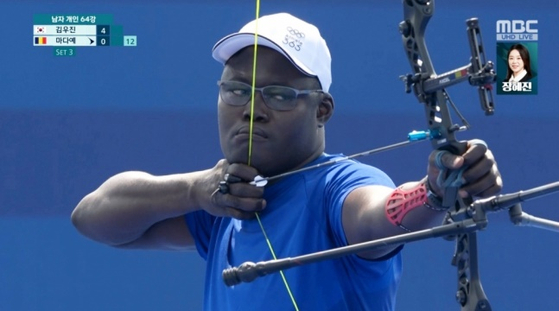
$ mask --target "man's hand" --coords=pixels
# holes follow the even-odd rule
[[[266,202],[262,198],[264,191],[264,187],[258,187],[250,184],[258,174],[257,170],[247,165],[238,163],[230,164],[224,160],[220,160],[214,169],[212,169],[212,177],[207,182],[207,187],[213,191],[210,194],[210,201],[208,205],[203,207],[207,212],[215,216],[224,217],[231,217],[239,219],[250,219],[255,217],[255,212],[260,212],[265,208]]]
[[[443,190],[437,182],[437,179],[441,170],[437,164],[436,158],[440,157],[440,165],[450,170],[455,170],[467,166],[463,172],[462,177],[462,185],[459,191],[459,196],[463,198],[469,196],[484,197],[488,197],[496,194],[502,190],[502,179],[492,152],[488,148],[485,142],[476,139],[468,141],[467,149],[463,155],[454,155],[448,152],[435,150],[430,154],[428,168],[428,179],[431,190],[441,197],[444,195]]]

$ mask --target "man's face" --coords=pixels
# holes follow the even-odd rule
[[[227,104],[219,96],[218,105],[218,118],[221,147],[225,157],[229,163],[242,163],[249,164],[257,169],[263,176],[271,176],[297,168],[311,161],[324,151],[323,129],[319,127],[319,106],[324,95],[319,92],[298,96],[296,105],[292,110],[284,111],[274,110],[266,105],[260,92],[255,92],[252,128],[252,146],[249,146],[250,137],[251,103],[250,98],[245,106],[234,106]],[[262,87],[270,85],[286,86],[297,89],[306,90],[313,90],[320,89],[318,80],[307,76],[300,72],[292,63],[279,53],[263,46],[259,46],[257,54],[256,87]],[[227,61],[220,81],[237,81],[252,85],[253,73],[254,47],[250,46],[240,51]],[[249,161],[249,148],[252,149]]]

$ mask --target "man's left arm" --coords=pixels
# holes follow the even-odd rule
[[[457,194],[462,197],[488,197],[496,194],[502,190],[502,179],[495,160],[492,153],[483,142],[476,140],[468,141],[468,147],[465,153],[461,155],[455,155],[445,152],[437,158],[440,151],[433,151],[429,157],[427,175],[419,181],[405,183],[394,189],[388,187],[376,185],[366,186],[355,189],[349,194],[344,202],[342,220],[345,233],[349,244],[353,244],[378,239],[433,227],[441,224],[446,213],[446,209],[441,206],[441,199],[444,194],[444,189],[436,183],[440,170],[440,165],[450,170],[465,168],[462,174],[462,185]],[[393,251],[397,246],[392,246],[358,254],[364,258],[373,259],[381,257]]]

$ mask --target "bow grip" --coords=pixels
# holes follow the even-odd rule
[[[468,167],[464,166],[455,170],[446,169],[439,163],[437,165],[441,170],[437,180],[438,186],[443,188],[444,193],[442,203],[443,207],[450,207],[454,206],[458,198],[458,191],[462,185],[462,173]],[[437,149],[449,152],[453,154],[460,155],[464,154],[467,149],[467,141],[452,141]]]

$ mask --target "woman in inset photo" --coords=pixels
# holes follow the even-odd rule
[[[508,64],[507,75],[504,81],[509,82],[524,82],[529,80],[532,78],[532,74],[530,64],[530,55],[527,48],[521,44],[515,44],[510,47],[507,57]]]

